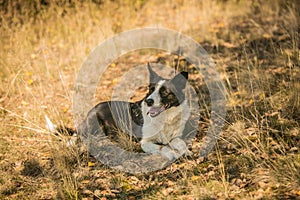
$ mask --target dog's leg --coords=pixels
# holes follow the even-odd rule
[[[155,144],[151,142],[141,142],[141,146],[144,152],[149,153],[156,154],[160,154],[160,153],[162,146],[157,144]]]
[[[170,143],[171,144],[169,144],[172,149],[176,151],[180,154],[180,156],[184,154],[187,150],[187,148],[186,144],[182,139],[178,138],[174,138]]]
[[[161,150],[161,154],[166,157],[171,161],[180,157],[186,153],[188,152],[186,144],[182,139],[178,138],[174,138],[169,144],[168,146],[164,146]]]
[[[171,161],[172,161],[178,158],[179,156],[179,154],[178,154],[172,149],[167,145],[165,146],[161,149],[161,150],[160,154],[165,157],[166,157]]]

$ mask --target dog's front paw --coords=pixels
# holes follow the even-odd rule
[[[156,154],[160,154],[161,146],[153,143],[151,142],[141,142],[141,146],[144,152],[147,153]]]
[[[179,154],[168,146],[164,146],[161,150],[161,155],[168,158],[170,161],[173,161],[181,156],[180,154]]]
[[[166,157],[171,161],[172,161],[179,158],[180,157],[185,154],[189,154],[190,152],[187,148],[186,144],[183,140],[179,138],[176,138],[172,140],[168,146],[164,146],[161,150],[161,155],[165,156]]]

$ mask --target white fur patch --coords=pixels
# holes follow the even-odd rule
[[[146,152],[156,154],[160,154],[166,157],[170,160],[177,159],[188,151],[185,143],[181,138],[186,123],[189,118],[191,113],[187,100],[184,100],[179,106],[168,109],[157,116],[153,117],[147,115],[149,108],[143,101],[142,106],[142,110],[144,122],[142,129],[143,136],[141,142],[142,149]],[[157,143],[162,144],[164,145],[157,145]]]
[[[46,129],[50,131],[51,132],[55,132],[56,130],[56,125],[54,125],[50,119],[49,119],[47,115],[45,115],[46,127]]]
[[[143,133],[143,137],[142,141],[152,141],[156,143],[168,144],[172,139],[177,137],[181,137],[185,126],[186,121],[190,118],[190,109],[188,105],[187,100],[184,100],[180,105],[176,107],[172,107],[163,112],[159,115],[155,117],[152,117],[146,114],[149,109],[148,106],[143,103],[142,106],[142,110],[144,122],[142,129]]]

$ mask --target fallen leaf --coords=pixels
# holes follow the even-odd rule
[[[94,167],[96,164],[97,163],[89,162],[88,163],[88,167]]]

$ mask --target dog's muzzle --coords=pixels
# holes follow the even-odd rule
[[[159,115],[161,113],[166,110],[167,106],[168,105],[157,106],[153,106],[154,102],[154,100],[150,98],[148,99],[146,99],[145,102],[148,107],[150,107],[150,108],[147,113],[147,115],[150,115],[151,117],[155,117]]]
[[[147,114],[148,114],[152,117],[154,117],[158,116],[161,112],[165,111],[165,106],[164,105],[160,107],[150,107],[150,108]]]

